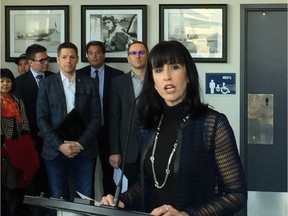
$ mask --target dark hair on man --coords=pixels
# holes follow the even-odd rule
[[[43,46],[39,44],[33,44],[29,46],[26,50],[26,58],[29,60],[34,60],[37,53],[40,53],[47,52],[47,49]]]
[[[107,53],[106,52],[106,49],[104,43],[103,43],[100,41],[90,41],[86,46],[86,52],[88,55],[88,49],[92,46],[99,46],[101,49],[103,54]]]
[[[129,44],[127,51],[127,55],[129,55],[130,49],[130,47],[134,44],[142,44],[145,48],[147,53],[149,53],[149,50],[147,44],[141,41],[133,41],[133,42]]]
[[[115,16],[112,15],[110,16],[104,16],[102,20],[103,20],[103,22],[107,20],[113,21],[112,22],[114,26],[116,24],[118,20],[113,17]]]
[[[188,77],[186,95],[184,99],[185,105],[183,109],[183,114],[184,116],[191,112],[192,117],[199,116],[207,107],[207,105],[201,102],[200,88],[198,71],[192,57],[186,47],[181,43],[177,41],[165,41],[159,43],[153,47],[149,54],[143,85],[142,92],[146,92],[143,96],[139,98],[138,104],[139,110],[139,118],[141,123],[144,128],[149,128],[155,126],[156,122],[158,122],[163,112],[163,107],[164,99],[162,98],[154,87],[153,68],[157,67],[161,67],[165,64],[172,64],[176,63],[180,64],[184,66]]]
[[[76,45],[71,42],[65,42],[61,44],[60,44],[57,49],[57,56],[59,57],[61,53],[61,50],[65,48],[66,48],[70,49],[68,48],[74,49],[77,56],[78,56],[78,49]]]
[[[12,82],[12,87],[10,91],[8,92],[12,93],[15,89],[16,85],[15,78],[13,74],[10,69],[5,68],[1,68],[1,71],[0,78],[7,78],[11,80]]]

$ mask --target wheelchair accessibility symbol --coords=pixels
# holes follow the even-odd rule
[[[228,86],[227,88],[224,81],[221,88],[219,85],[220,84],[217,84],[216,89],[217,92],[220,92],[220,90],[222,94],[229,94],[230,93],[230,89],[229,91]]]
[[[206,74],[206,94],[235,94],[235,74]]]

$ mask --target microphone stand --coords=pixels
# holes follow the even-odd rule
[[[121,193],[123,180],[125,164],[125,162],[128,146],[131,132],[132,126],[132,122],[134,119],[135,107],[136,103],[141,96],[147,92],[148,91],[143,91],[139,96],[135,98],[132,105],[132,109],[129,121],[127,139],[124,148],[124,150],[122,160],[122,166],[121,168],[122,170],[119,182],[118,183],[116,189],[112,206],[117,208],[119,203],[119,197]]]

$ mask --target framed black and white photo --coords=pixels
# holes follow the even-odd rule
[[[168,5],[160,4],[159,8],[160,20],[160,41],[176,40],[184,44],[189,51],[195,62],[227,62],[227,4],[199,4],[183,5],[185,4],[177,5],[176,4]]]
[[[8,62],[14,62],[23,52],[24,54],[27,47],[35,43],[40,44],[45,47],[46,47],[48,55],[51,57],[51,61],[56,61],[57,51],[57,47],[62,43],[69,40],[69,8],[68,4],[63,6],[5,6],[5,25],[6,37],[5,60]]]
[[[147,5],[97,5],[99,6],[91,5],[81,5],[81,36],[82,34],[81,43],[81,62],[88,62],[85,47],[88,42],[93,41],[100,41],[104,43],[106,48],[106,62],[127,62],[127,49],[130,43],[134,41],[141,41],[146,42],[147,26]]]

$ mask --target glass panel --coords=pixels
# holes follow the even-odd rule
[[[248,131],[248,144],[273,144],[273,94],[248,94]]]

